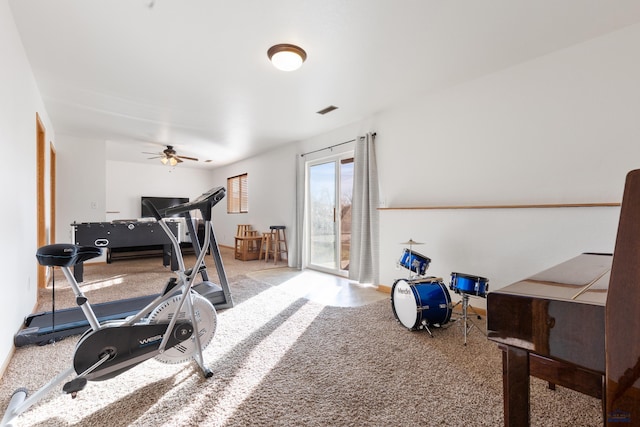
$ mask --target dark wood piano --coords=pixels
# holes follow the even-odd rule
[[[640,425],[640,296],[640,169],[627,174],[614,255],[585,253],[524,280],[487,294],[487,319],[488,339],[497,342],[503,354],[504,426],[529,426],[529,397],[530,375],[549,382],[551,386],[558,384],[603,400],[603,423],[608,426]]]

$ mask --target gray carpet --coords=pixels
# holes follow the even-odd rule
[[[497,347],[476,330],[472,330],[466,348],[458,325],[435,330],[433,339],[423,332],[409,332],[395,320],[388,299],[364,306],[349,308],[325,306],[305,299],[286,283],[271,285],[244,275],[236,275],[230,280],[236,307],[218,312],[218,331],[205,353],[205,360],[214,373],[212,378],[204,379],[194,364],[168,365],[151,360],[111,380],[89,383],[76,399],[55,392],[18,418],[16,425],[25,426],[400,426],[416,425],[437,426],[498,426],[503,424],[502,408],[501,358]],[[600,401],[560,387],[555,391],[548,390],[545,383],[532,378],[532,426],[601,426]],[[54,345],[18,348],[0,383],[1,405],[5,406],[12,390],[21,385],[33,390],[68,365],[76,339],[68,338]]]

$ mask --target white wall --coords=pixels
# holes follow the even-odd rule
[[[72,222],[98,222],[105,221],[105,147],[102,141],[80,139],[59,134],[56,145],[57,153],[57,190],[56,243],[72,243],[71,226]]]
[[[249,185],[249,212],[245,214],[227,214],[225,209],[220,209],[214,219],[214,225],[219,243],[228,246],[234,246],[234,238],[238,224],[250,224],[255,229],[261,232],[268,231],[270,225],[285,225],[289,252],[289,263],[292,267],[297,264],[295,258],[297,230],[296,221],[296,166],[301,160],[301,154],[309,152],[351,140],[363,133],[369,128],[369,119],[361,122],[346,126],[326,134],[319,135],[304,141],[285,145],[275,150],[223,167],[213,170],[213,181],[218,185],[226,187],[226,179],[247,172]],[[331,154],[337,154],[346,150],[353,150],[352,144],[334,148],[332,151],[325,150],[305,157],[302,162]]]
[[[211,181],[211,171],[204,169],[185,168],[180,166],[174,167],[163,165],[158,161],[157,163],[144,164],[114,161],[106,161],[106,220],[111,221],[117,219],[135,219],[141,217],[141,196],[162,197],[186,197],[190,199],[194,199],[210,188],[222,185]]]
[[[390,287],[396,279],[408,277],[408,270],[398,266],[398,261],[406,245],[399,244],[411,239],[425,244],[412,247],[414,251],[432,260],[426,275],[440,277],[449,285],[452,271],[489,279],[489,291],[495,290],[534,274],[585,252],[613,253],[620,209],[616,207],[591,207],[584,208],[504,209],[456,210],[381,210],[381,240],[383,244],[380,252],[382,283]],[[486,308],[485,300],[474,298],[471,302],[475,307]],[[452,292],[452,298],[457,301],[459,297]]]
[[[636,119],[640,106],[640,61],[635,53],[640,42],[640,24],[628,28],[412,102],[376,116],[377,148],[383,203],[388,207],[419,206],[620,202],[626,173],[640,166],[640,122]],[[586,251],[613,252],[619,212],[618,208],[572,208],[565,209],[450,210],[381,211],[381,282],[388,285],[399,277],[406,277],[406,271],[398,271],[394,265],[403,248],[398,243],[412,238],[427,244],[415,249],[433,259],[430,274],[446,277],[453,271],[488,277],[494,290]]]
[[[194,198],[215,185],[211,183],[211,172],[203,169],[172,168],[161,165],[107,161],[105,157],[105,142],[85,140],[70,137],[60,136],[57,146],[58,152],[58,187],[57,242],[72,242],[72,222],[99,222],[117,219],[135,219],[140,217],[140,196],[166,197],[170,196]],[[104,256],[89,262],[104,262]]]
[[[12,18],[12,14],[6,0],[1,0],[0,5],[0,51],[3,55],[0,70],[0,147],[11,158],[0,167],[0,181],[3,185],[2,192],[3,204],[0,210],[0,222],[4,225],[0,247],[0,266],[3,278],[0,284],[0,293],[3,297],[0,310],[0,368],[4,365],[12,349],[14,333],[19,329],[25,316],[33,310],[36,301],[37,277],[35,254],[37,249],[36,224],[36,112],[40,116],[46,131],[47,153],[50,142],[55,140],[55,133],[43,106],[42,100]],[[49,199],[47,182],[46,204]],[[48,165],[45,172],[48,178]],[[47,230],[49,213],[47,212]]]
[[[214,227],[219,244],[233,247],[235,243],[234,238],[238,224],[251,224],[252,228],[261,232],[268,231],[271,225],[286,225],[287,240],[291,241],[293,237],[293,227],[295,220],[295,167],[297,159],[297,153],[295,143],[269,152],[228,166],[215,169],[212,173],[212,181],[217,186],[227,187],[227,178],[248,173],[249,212],[240,214],[226,214],[226,199],[221,202],[222,207],[214,211]]]
[[[640,165],[638,137],[640,129],[637,113],[640,108],[640,61],[635,53],[640,42],[640,24],[440,92],[424,96],[379,115],[377,123],[381,181],[387,206],[473,204],[620,202],[625,173]]]
[[[105,142],[85,140],[64,136],[60,136],[56,146],[58,150],[58,191],[57,236],[58,242],[71,242],[71,223],[76,222],[93,222],[110,221],[116,219],[135,219],[140,217],[140,196],[146,196],[195,198],[210,188],[218,185],[211,180],[211,171],[203,169],[173,168],[162,165],[107,161],[105,157]]]

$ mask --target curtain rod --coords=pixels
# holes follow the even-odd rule
[[[356,139],[351,139],[351,140],[332,145],[327,147],[308,152],[300,154],[301,158],[307,155],[333,148],[356,141]],[[375,132],[371,134],[375,137],[376,133]],[[359,137],[362,138],[364,137]]]

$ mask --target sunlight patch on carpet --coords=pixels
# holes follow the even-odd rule
[[[106,288],[124,283],[124,275],[120,276],[116,276],[108,280],[104,280],[94,281],[86,283],[80,284],[80,288],[84,291],[94,291],[100,289]]]
[[[105,413],[116,407],[128,405],[128,396],[144,394],[150,391],[162,393],[147,407],[139,405],[129,411],[132,417],[128,425],[157,425],[157,408],[181,402],[180,409],[170,414],[171,420],[163,425],[187,425],[206,414],[207,418],[205,425],[223,425],[231,419],[239,407],[248,399],[322,311],[326,306],[302,298],[299,282],[293,280],[277,286],[272,286],[227,310],[218,313],[218,326],[212,342],[204,351],[204,363],[214,371],[214,377],[204,381],[201,371],[190,361],[191,368],[183,364],[167,365],[152,360],[141,364],[111,380],[98,384],[91,383],[75,400],[66,395],[53,396],[40,402],[16,420],[18,425],[51,424],[101,423]],[[258,289],[256,280],[247,278],[237,286],[244,286],[246,291],[253,294]],[[199,388],[199,383],[204,387],[201,393],[193,393],[193,388]],[[205,391],[210,387],[217,390],[213,395]],[[189,393],[189,399],[181,398],[185,393]],[[89,286],[101,285],[98,281]],[[168,389],[161,391],[170,384]]]
[[[213,426],[221,426],[226,424],[233,416],[242,403],[251,396],[252,391],[256,389],[310,325],[322,310],[323,307],[313,304],[306,304],[272,333],[258,344],[246,357],[243,364],[239,367],[232,380],[219,397],[203,424]]]
[[[211,402],[211,397],[204,394],[193,396],[188,408],[184,407],[169,424],[188,418],[202,412],[202,408],[207,407],[210,412],[204,425],[223,425],[229,420],[240,405],[245,401],[307,329],[325,307],[308,301],[270,332],[269,324],[300,301],[299,292],[292,292],[286,282],[281,285],[272,287],[218,315],[219,324],[214,340],[206,350],[204,356],[206,364],[214,369],[214,377],[209,380],[216,380],[215,363],[223,363],[228,358],[232,358],[236,348],[251,342],[252,349],[242,358],[242,365],[238,366],[231,381],[216,397],[215,405]],[[265,333],[269,335],[260,336]]]
[[[296,292],[292,292],[287,280],[281,285],[271,287],[243,302],[235,305],[232,309],[224,311],[218,314],[218,327],[212,345],[208,347],[205,356],[205,360],[222,358],[226,352],[231,350],[240,343],[248,339],[259,330],[264,327],[284,310],[296,301],[300,299],[300,295]]]

